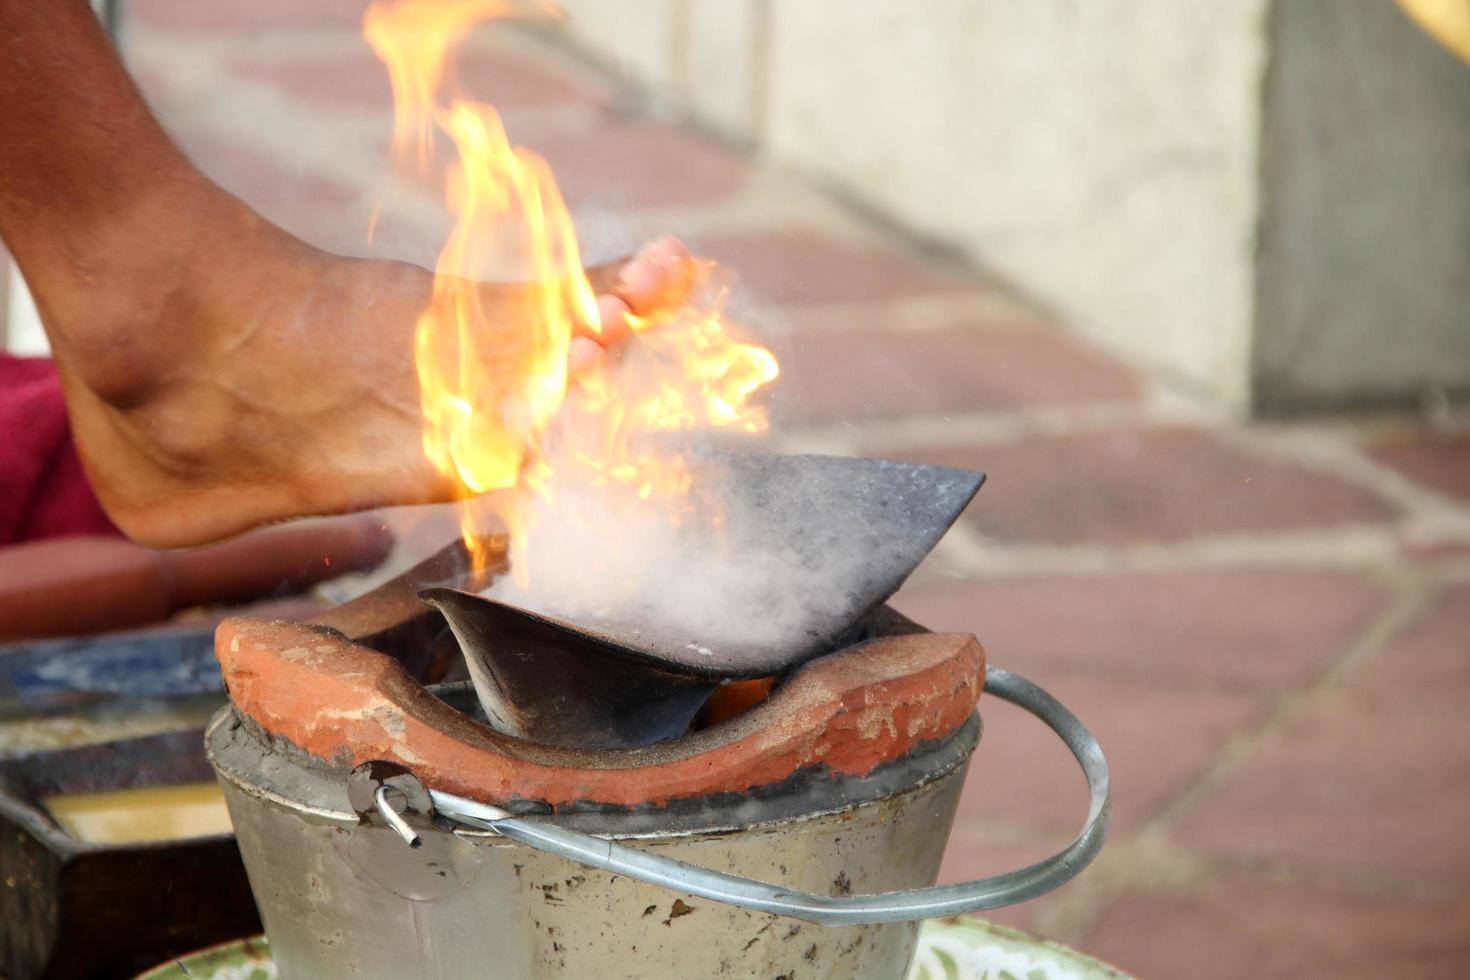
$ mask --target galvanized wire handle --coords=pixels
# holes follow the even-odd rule
[[[620,875],[742,908],[784,915],[827,926],[873,924],[956,915],[1018,903],[1050,891],[1074,877],[1089,864],[1102,847],[1111,814],[1108,765],[1095,739],[1071,712],[1034,683],[1005,670],[987,666],[985,692],[1027,710],[1058,734],[1077,760],[1090,786],[1090,809],[1081,833],[1065,849],[1039,862],[1016,871],[963,883],[871,895],[832,897],[810,894],[708,869],[549,823],[540,818],[516,817],[499,808],[440,791],[427,790],[434,809],[447,818],[496,833],[530,847]],[[378,809],[391,808],[379,798]],[[414,842],[405,825],[405,839]]]

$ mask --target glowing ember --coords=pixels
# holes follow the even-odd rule
[[[523,587],[534,566],[529,545],[538,517],[557,513],[560,494],[584,500],[590,488],[602,506],[676,513],[691,492],[690,477],[680,458],[650,445],[650,436],[717,428],[756,432],[765,426],[765,415],[749,398],[779,372],[769,350],[735,340],[720,313],[723,294],[711,263],[692,263],[689,298],[680,306],[631,323],[634,334],[617,356],[572,379],[568,373],[568,348],[577,334],[600,335],[603,328],[569,215],[546,161],[524,148],[512,146],[493,107],[444,94],[444,61],[451,48],[478,21],[514,13],[549,12],[496,0],[379,0],[366,13],[363,32],[388,67],[395,97],[395,154],[427,168],[436,127],[453,141],[459,158],[447,176],[446,198],[458,221],[436,265],[434,300],[416,324],[416,359],[425,418],[424,451],[435,466],[458,481],[466,498],[462,533],[478,562],[486,507],[499,515],[510,533],[512,570]],[[509,273],[524,285],[483,289],[476,282],[506,278]]]

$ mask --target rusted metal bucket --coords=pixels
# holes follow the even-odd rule
[[[1020,902],[1055,887],[1081,870],[1101,846],[1108,815],[1107,768],[1094,741],[1064,708],[1021,678],[991,669],[986,682],[992,695],[1021,704],[1058,732],[1085,769],[1094,795],[1085,828],[1073,844],[1046,862],[989,880],[933,887],[970,755],[981,734],[976,713],[947,736],[853,779],[806,770],[754,793],[712,795],[658,808],[597,808],[550,817],[512,803],[496,806],[426,787],[403,765],[331,766],[294,749],[231,710],[218,715],[207,734],[208,754],[223,784],[240,847],[281,976],[306,978],[487,976],[564,978],[818,975],[885,978],[903,975],[914,952],[920,919]],[[473,697],[463,688],[444,696],[464,711],[474,711]]]

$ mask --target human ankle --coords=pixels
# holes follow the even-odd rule
[[[236,199],[216,188],[180,187],[174,196],[141,201],[93,231],[86,261],[69,262],[36,291],[38,305],[50,329],[56,355],[104,404],[126,408],[148,398],[181,363],[210,355],[213,334],[228,315],[231,299],[220,288],[221,273],[268,259],[272,228]]]

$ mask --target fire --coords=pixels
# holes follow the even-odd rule
[[[699,261],[688,270],[689,299],[677,307],[631,321],[633,336],[615,356],[574,379],[568,375],[568,351],[575,335],[601,336],[603,326],[567,208],[545,159],[511,143],[493,107],[444,93],[444,60],[473,24],[493,17],[550,10],[496,0],[377,0],[364,16],[364,34],[388,67],[395,99],[394,155],[427,171],[436,129],[452,140],[458,157],[446,176],[446,200],[457,222],[437,261],[432,302],[416,323],[416,361],[425,420],[423,447],[428,459],[463,488],[463,537],[479,563],[486,508],[498,515],[509,531],[511,567],[522,586],[529,572],[528,549],[537,516],[548,511],[561,487],[594,488],[607,498],[675,510],[691,491],[691,479],[679,456],[659,449],[655,436],[705,429],[757,432],[766,426],[765,412],[750,399],[779,373],[770,351],[735,339],[721,312],[723,296],[713,264]],[[515,287],[478,285],[509,273],[519,281]]]

